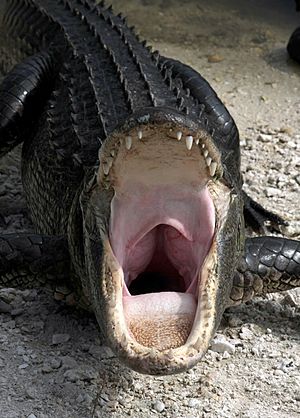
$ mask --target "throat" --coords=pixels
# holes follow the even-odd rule
[[[129,291],[131,295],[136,295],[150,293],[173,291],[176,292],[185,292],[191,280],[186,280],[180,273],[178,268],[172,262],[172,254],[174,259],[174,242],[177,236],[177,246],[181,237],[180,233],[173,228],[167,225],[159,225],[149,234],[153,236],[151,240],[147,239],[138,245],[134,252],[140,257],[146,251],[153,254],[151,260],[144,270],[138,274],[133,267],[133,272],[128,272],[129,277],[125,278],[129,285]],[[149,241],[151,241],[153,247],[149,248]]]

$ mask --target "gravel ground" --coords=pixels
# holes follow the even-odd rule
[[[162,416],[171,418],[222,417],[280,418],[300,416],[300,291],[293,291],[258,299],[226,312],[214,343],[202,362],[190,371],[177,376],[151,377],[138,374],[122,367],[107,347],[101,346],[96,323],[93,317],[83,312],[75,311],[53,300],[52,296],[41,290],[20,291],[12,289],[1,289],[0,295],[0,418],[73,418],[106,417],[119,418],[128,416],[146,418]],[[123,10],[140,33],[165,55],[180,59],[196,68],[210,82],[233,115],[240,130],[243,156],[242,166],[246,182],[245,189],[266,207],[284,216],[291,223],[282,233],[300,239],[299,191],[300,187],[299,81],[300,69],[287,58],[285,47],[288,38],[300,18],[295,14],[293,1],[251,1],[219,0],[208,6],[204,0],[193,1],[131,0],[125,2],[116,0],[112,2],[117,11]],[[0,227],[2,232],[32,230],[20,182],[18,149],[0,161]]]

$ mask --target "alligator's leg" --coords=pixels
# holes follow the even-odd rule
[[[184,89],[188,89],[190,94],[201,103],[205,106],[203,112],[214,121],[214,125],[218,127],[218,134],[222,136],[222,141],[225,143],[231,141],[237,141],[239,134],[233,119],[223,104],[207,81],[196,71],[190,67],[178,61],[161,56],[159,60],[162,66],[170,71],[173,78],[180,78]],[[265,209],[243,191],[244,207],[244,215],[246,224],[256,231],[265,232],[264,222],[269,222],[274,229],[278,225],[287,224],[281,217]]]
[[[54,290],[56,286],[67,286],[70,274],[70,259],[66,237],[53,237],[49,236],[23,233],[17,234],[0,235],[0,287],[16,287],[21,289],[38,287],[50,285]]]
[[[53,78],[56,72],[54,60],[50,54],[46,52],[41,52],[28,58],[21,63],[15,66],[6,76],[0,86],[0,157],[25,140],[27,136],[31,135],[34,128],[34,123],[40,114],[42,106],[51,90]]]
[[[267,210],[262,206],[251,198],[246,192],[242,191],[243,198],[244,204],[244,216],[246,225],[250,227],[255,231],[260,231],[266,233],[267,228],[265,227],[265,223],[269,221],[271,228],[272,226],[275,230],[278,225],[288,225],[288,223],[282,218],[276,214]]]
[[[278,237],[265,236],[246,239],[245,248],[245,254],[240,263],[237,273],[235,277],[231,294],[231,299],[233,306],[249,300],[254,296],[262,295],[267,293],[283,291],[300,286],[300,241],[291,240]]]

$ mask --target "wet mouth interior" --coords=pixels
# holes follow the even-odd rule
[[[189,278],[179,273],[178,268],[173,264],[168,255],[168,247],[172,248],[172,237],[180,238],[180,233],[175,228],[162,224],[157,226],[151,231],[148,234],[152,235],[152,240],[155,246],[150,253],[153,253],[152,258],[148,265],[131,281],[128,288],[130,295],[136,295],[150,293],[173,291],[174,292],[185,292],[189,284],[188,279]]]
[[[162,350],[178,347],[184,344],[188,337],[192,328],[197,306],[201,301],[198,296],[202,267],[211,246],[215,230],[215,210],[207,185],[210,178],[207,166],[199,148],[195,146],[190,150],[180,141],[163,140],[158,135],[151,132],[144,136],[144,141],[138,140],[131,144],[130,150],[121,146],[110,172],[110,176],[115,192],[111,205],[110,232],[110,241],[113,252],[123,271],[123,308],[128,329],[132,337],[143,346],[156,348]]]

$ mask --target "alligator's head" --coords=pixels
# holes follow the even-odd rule
[[[236,161],[220,151],[211,135],[196,122],[172,110],[155,108],[141,111],[116,130],[104,141],[99,154],[100,163],[97,180],[86,186],[81,198],[84,226],[86,263],[89,277],[88,290],[97,319],[113,350],[132,368],[140,372],[152,374],[168,374],[183,371],[195,365],[206,351],[227,305],[233,276],[243,243],[242,209],[239,180],[235,179],[232,171],[238,169],[239,154]]]

